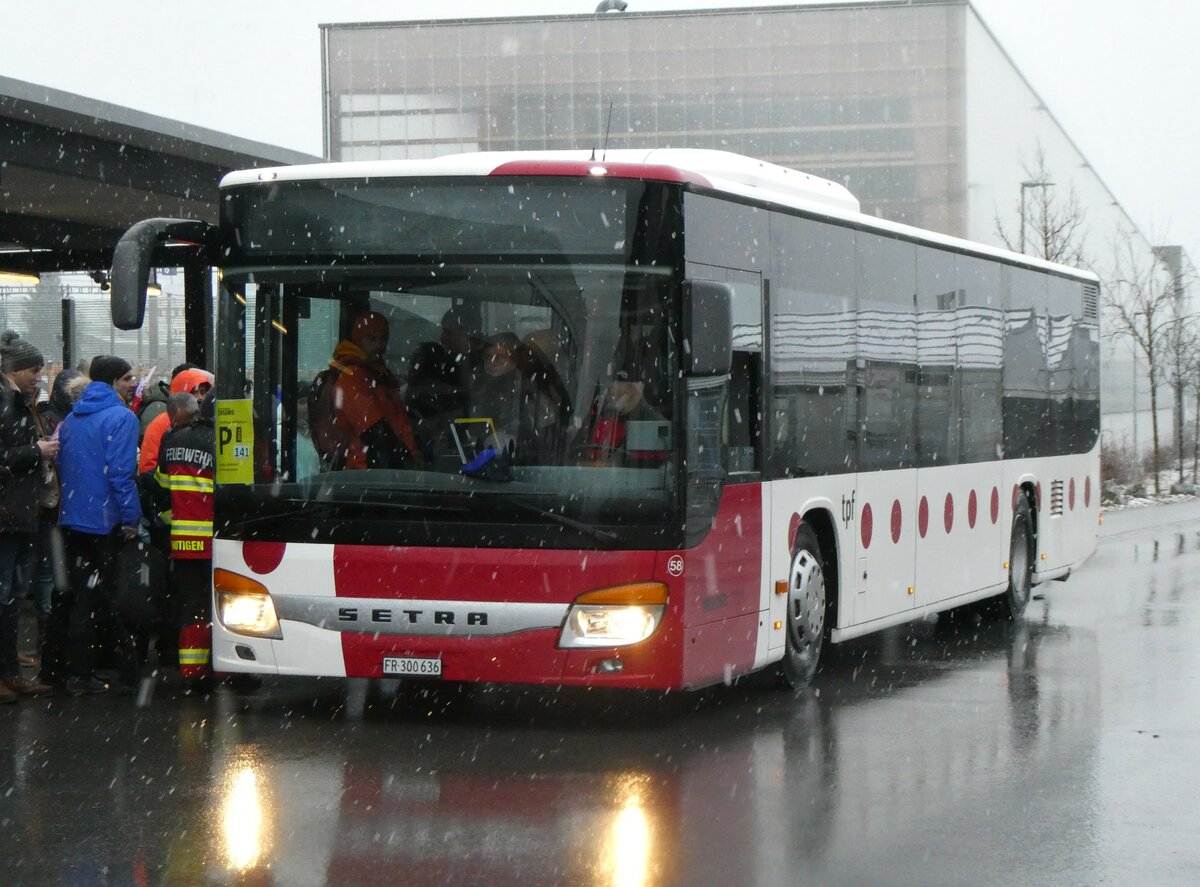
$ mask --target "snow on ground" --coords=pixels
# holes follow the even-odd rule
[[[1142,483],[1129,486],[1105,482],[1102,486],[1102,511],[1114,511],[1196,500],[1200,497],[1200,490],[1193,492],[1170,492],[1178,480],[1178,469],[1174,467],[1159,472],[1159,489],[1163,491],[1162,495],[1157,497],[1153,495],[1154,486],[1153,475],[1148,475]],[[1184,478],[1189,483],[1193,475],[1193,469],[1190,460],[1184,462]]]
[[[1128,497],[1123,504],[1103,504],[1101,510],[1104,512],[1146,507],[1156,505],[1197,500],[1200,496],[1193,494],[1179,494],[1166,494],[1158,498],[1151,497]]]

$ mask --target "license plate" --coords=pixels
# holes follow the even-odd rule
[[[382,671],[385,676],[403,676],[440,677],[442,673],[442,659],[434,657],[384,657]]]

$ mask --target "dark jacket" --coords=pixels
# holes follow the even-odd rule
[[[40,451],[36,443],[39,438],[38,424],[32,408],[23,394],[12,387],[4,376],[0,382],[0,498],[0,532],[36,532],[39,511]]]
[[[168,381],[159,380],[148,385],[142,395],[142,399],[137,411],[140,427],[140,435],[144,435],[151,422],[158,416],[166,412],[166,403],[170,393]]]
[[[106,535],[119,526],[137,526],[141,513],[135,481],[138,429],[137,418],[112,387],[102,382],[92,382],[58,430],[61,449],[56,459],[62,492],[60,526],[95,535]]]

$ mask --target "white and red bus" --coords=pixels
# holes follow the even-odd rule
[[[1065,577],[1093,552],[1099,515],[1098,282],[1092,274],[866,216],[840,185],[721,151],[656,150],[588,153],[467,154],[420,161],[325,164],[231,173],[222,182],[219,230],[173,220],[148,220],[127,235],[114,264],[114,322],[137,323],[141,286],[157,246],[168,240],[205,241],[220,272],[217,349],[218,459],[214,556],[213,664],[220,671],[677,689],[702,687],[770,666],[794,685],[811,680],[821,647],[992,596],[1019,619],[1036,583]],[[317,454],[334,403],[312,397],[333,354],[367,311],[387,319],[386,361],[398,377],[419,451],[350,466]]]

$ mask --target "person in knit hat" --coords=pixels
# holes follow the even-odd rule
[[[68,559],[69,591],[62,596],[65,606],[53,609],[49,633],[65,636],[65,690],[70,696],[103,691],[108,687],[93,676],[94,613],[105,610],[115,613],[119,554],[124,543],[137,537],[141,513],[135,480],[137,457],[138,420],[127,404],[134,387],[130,364],[120,357],[104,355],[94,358],[88,373],[93,380],[58,430],[61,449],[56,460],[62,487],[60,519]],[[137,685],[138,667],[131,632],[118,623],[122,687],[133,690]]]
[[[5,475],[0,497],[0,703],[14,701],[20,696],[34,696],[49,692],[51,687],[21,675],[18,649],[20,604],[25,596],[38,527],[42,463],[54,456],[59,446],[57,441],[43,439],[35,407],[44,359],[36,346],[6,332],[0,345],[0,448],[0,463]]]
[[[90,365],[88,375],[94,382],[99,382],[112,388],[120,399],[126,404],[130,402],[136,383],[133,377],[131,364],[122,358],[110,355],[101,355],[94,358]]]
[[[0,339],[0,362],[2,362],[2,371],[6,374],[24,369],[36,368],[40,370],[44,365],[45,361],[39,349],[31,343],[20,338],[10,330],[5,332]]]

